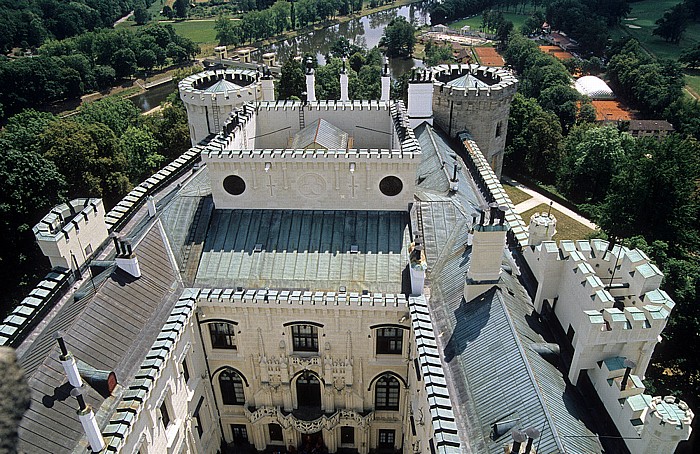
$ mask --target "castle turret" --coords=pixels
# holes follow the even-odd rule
[[[263,100],[263,84],[257,71],[241,69],[227,69],[225,70],[209,70],[187,77],[180,82],[178,87],[181,98],[187,109],[191,140],[193,146],[213,134],[218,134],[231,111],[247,102]]]
[[[556,232],[556,218],[550,213],[542,213],[536,212],[531,217],[528,229],[528,246],[537,246],[544,241],[551,241]]]
[[[460,64],[462,65],[441,65],[433,68],[435,96],[432,97],[432,107],[435,123],[451,137],[456,137],[460,132],[467,131],[471,134],[496,174],[500,177],[502,168],[510,104],[517,89],[517,79],[508,71],[502,68],[487,67],[476,65]]]

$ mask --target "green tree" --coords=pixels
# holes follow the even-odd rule
[[[40,143],[40,137],[46,129],[56,118],[53,114],[32,109],[25,109],[9,118],[0,136],[4,144],[17,151],[28,152],[35,152]]]
[[[174,4],[174,8],[175,16],[179,18],[186,18],[189,6],[187,0],[175,0]]]
[[[386,27],[382,38],[380,44],[387,47],[387,56],[402,57],[408,57],[412,54],[415,43],[414,27],[404,17],[400,16],[393,19]]]
[[[118,137],[122,136],[129,127],[137,124],[140,117],[140,112],[130,100],[119,97],[111,96],[91,103],[85,104],[81,107],[77,118],[79,122],[86,124],[101,123],[105,125]]]
[[[290,55],[281,68],[281,73],[280,82],[278,85],[278,98],[283,100],[295,97],[301,100],[302,94],[305,90],[305,77],[301,62],[297,61]]]
[[[220,15],[215,22],[214,28],[216,31],[216,38],[218,41],[219,45],[230,46],[228,45],[239,46],[242,42],[241,29],[227,17]]]
[[[433,45],[431,41],[428,41],[425,46],[425,54],[424,63],[428,66],[435,66],[444,63],[448,63],[453,61],[453,51],[450,45],[441,46],[438,44]]]
[[[151,17],[150,13],[148,11],[144,5],[137,5],[134,10],[134,19],[137,25],[143,25],[150,21]]]
[[[162,15],[169,19],[173,19],[175,17],[175,13],[171,7],[167,5],[165,5],[162,10]]]
[[[664,13],[665,14],[654,23],[658,26],[652,31],[653,35],[659,36],[668,42],[676,44],[680,41],[687,28],[690,18],[690,12],[684,3],[679,3],[668,11]]]
[[[159,153],[162,146],[148,129],[130,126],[121,137],[119,140],[119,146],[121,150],[126,156],[128,163],[128,174],[131,182],[137,184],[145,178],[151,175],[161,167],[166,158]]]

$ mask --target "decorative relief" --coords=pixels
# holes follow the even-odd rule
[[[293,414],[284,415],[278,407],[263,406],[251,412],[245,407],[245,413],[250,423],[255,423],[266,417],[274,418],[272,419],[285,429],[293,428],[298,431],[304,434],[310,434],[318,432],[323,429],[332,430],[341,425],[354,425],[361,428],[368,428],[374,419],[374,411],[364,416],[352,410],[344,409],[339,410],[331,415],[324,415],[313,421],[305,421],[297,419]]]
[[[298,190],[301,195],[307,198],[316,199],[322,196],[326,191],[327,184],[324,178],[320,174],[314,173],[307,173],[300,176],[297,181]]]

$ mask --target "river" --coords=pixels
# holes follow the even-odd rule
[[[315,53],[319,64],[325,64],[325,56],[337,38],[344,36],[352,43],[368,49],[378,45],[386,26],[393,19],[400,16],[405,18],[417,27],[429,24],[429,15],[423,3],[415,3],[375,13],[316,31],[271,45],[260,48],[255,55],[258,61],[262,61],[261,54],[268,52],[275,52],[283,63],[290,55],[296,55],[306,53]],[[171,83],[167,83],[148,90],[144,93],[129,98],[143,113],[157,106],[167,98],[177,87]],[[395,58],[390,60],[390,69],[392,76],[396,78],[409,71],[415,66],[422,67],[422,61],[418,59],[411,59]]]

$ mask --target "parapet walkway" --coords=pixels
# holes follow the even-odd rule
[[[579,222],[584,225],[596,231],[599,227],[594,223],[570,209],[556,202],[532,189],[525,186],[521,183],[503,175],[502,179],[513,186],[531,196],[531,198],[514,206],[515,213],[521,214],[541,204],[549,205],[552,202],[552,208]],[[528,224],[530,220],[523,220]]]

